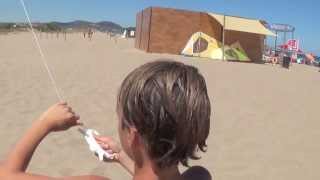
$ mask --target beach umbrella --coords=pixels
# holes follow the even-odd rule
[[[306,53],[305,55],[308,60],[312,62],[315,61],[315,57],[311,54],[310,53]]]

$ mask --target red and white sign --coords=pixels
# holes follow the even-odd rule
[[[290,41],[289,39],[287,43],[288,49],[289,50],[294,51],[298,51],[299,49],[299,41],[295,39],[290,39]]]

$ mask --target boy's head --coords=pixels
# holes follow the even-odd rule
[[[199,149],[204,152],[206,149],[206,140],[208,136],[210,127],[210,118],[211,110],[205,81],[203,77],[196,68],[179,62],[158,60],[158,61],[148,63],[141,66],[132,71],[125,79],[122,84],[118,96],[117,109],[120,119],[119,130],[121,142],[125,150],[129,155],[134,156],[134,149],[138,144],[142,144],[149,157],[161,168],[176,165],[180,162],[186,166],[188,158],[197,159],[195,152]],[[139,137],[136,144],[133,136],[129,135],[133,128]]]

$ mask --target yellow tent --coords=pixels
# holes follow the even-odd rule
[[[224,45],[224,39],[222,43],[218,41],[214,38],[202,32],[195,32],[191,37],[182,52],[183,55],[203,57],[214,59],[218,59],[246,61],[250,61],[250,60],[246,52],[241,46],[241,44],[237,41],[230,45]],[[216,19],[221,26],[226,30],[244,32],[258,34],[267,36],[276,36],[275,34],[264,26],[260,20],[243,18],[241,17],[228,16],[212,13],[208,13],[212,18]]]
[[[207,58],[219,60],[222,60],[223,54],[225,60],[233,60],[246,61],[250,61],[250,60],[238,41],[230,46],[225,45],[224,49],[225,53],[223,53],[222,43],[221,43],[212,37],[202,32],[197,32],[192,35],[187,44],[185,48],[183,49],[181,54],[189,56],[191,56]]]

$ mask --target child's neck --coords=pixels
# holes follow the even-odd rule
[[[135,172],[133,178],[133,180],[177,180],[181,180],[182,178],[181,176],[177,165],[169,167],[170,168],[161,169],[157,167],[156,167],[154,163],[150,161],[145,161],[141,167],[137,167],[139,166],[135,165]]]

